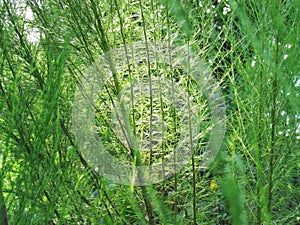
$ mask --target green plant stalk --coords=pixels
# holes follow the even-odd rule
[[[256,174],[256,178],[257,182],[256,187],[256,192],[257,196],[262,196],[263,194],[262,188],[263,186],[263,174],[261,160],[261,152],[262,152],[264,148],[263,143],[263,131],[262,129],[264,128],[262,123],[263,117],[263,105],[264,107],[263,99],[263,95],[259,95],[258,98],[259,98],[258,113],[258,125],[257,140],[258,140],[257,147],[255,148],[255,152]],[[260,64],[259,75],[259,93],[263,93],[264,88],[263,87],[264,80],[263,79],[263,68],[264,64],[262,59],[259,60],[261,60]],[[265,27],[265,22],[266,18],[264,18],[263,18],[262,22],[261,45],[262,52],[264,52],[265,48],[265,33],[264,35]],[[261,205],[257,203],[255,214],[256,212],[257,225],[261,225],[262,216]],[[266,13],[266,6],[264,6],[263,11],[263,16],[265,17]]]
[[[170,18],[170,6],[168,0],[166,3],[166,10],[167,24],[167,28],[168,54],[169,58],[168,59],[171,72],[173,69],[171,55],[171,30],[170,23],[171,25]],[[176,164],[177,160],[177,155],[175,150],[173,153],[173,158],[174,158],[173,162],[174,166],[174,190],[175,194],[174,199],[174,213],[175,217],[177,216],[178,208],[178,185],[177,172],[176,174],[177,168]],[[177,124],[176,111],[176,107],[172,107],[172,119],[174,129],[174,133],[177,133]],[[173,73],[172,72],[171,77],[172,94],[171,97],[172,103],[175,103],[176,94],[175,90]]]
[[[197,225],[197,202],[196,183],[196,172],[195,168],[194,151],[193,137],[191,120],[192,116],[191,114],[191,110],[190,93],[188,92],[187,100],[188,110],[189,111],[188,115],[189,133],[189,140],[190,150],[192,154],[192,177],[193,195],[193,224],[196,225]],[[188,48],[188,52],[187,61],[190,62],[190,51],[189,46],[190,48],[190,43],[188,39],[187,44]],[[187,70],[187,74],[191,73],[190,72],[190,66],[188,63]],[[188,86],[189,84],[191,82],[188,82]]]
[[[268,198],[267,208],[269,216],[271,217],[272,213],[272,196],[273,190],[272,190],[274,183],[273,185],[273,180],[274,162],[276,159],[275,149],[276,143],[275,135],[276,125],[276,114],[275,116],[277,109],[276,105],[277,95],[277,91],[278,87],[277,82],[277,71],[274,71],[274,76],[272,84],[272,103],[270,117],[271,115],[271,140],[270,138],[271,143],[269,153],[269,160],[268,169],[269,167],[268,174]],[[278,63],[278,58],[279,42],[277,37],[276,41],[275,60],[275,69],[277,69]],[[267,221],[268,224],[272,224],[271,223],[271,218],[269,218],[270,221]]]
[[[146,22],[144,14],[143,5],[141,0],[139,0],[139,5],[142,19],[142,23],[144,36],[146,48],[147,60],[147,70],[149,79],[149,83],[150,99],[149,98],[150,104],[150,113],[149,136],[149,140],[150,146],[149,144],[150,152],[150,164],[152,163],[153,153],[152,139],[152,135],[153,109],[153,102],[152,95],[153,97],[152,82],[151,67],[150,63],[150,59],[148,43],[148,39],[146,29]],[[146,188],[147,187],[142,187],[142,190],[147,211],[149,220],[149,223],[152,224],[154,223],[154,219],[153,210],[150,201],[150,196]]]
[[[278,109],[277,108],[278,83],[278,74],[280,70],[279,61],[280,38],[282,34],[280,33],[283,32],[279,29],[281,24],[274,24],[276,31],[275,43],[274,62],[274,66],[272,86],[272,101],[270,117],[271,117],[271,132],[269,157],[268,168],[269,166],[268,175],[268,199],[267,208],[269,216],[267,224],[271,224],[272,216],[273,194],[274,178],[273,180],[275,165],[274,163],[277,158],[276,149],[276,134],[275,136],[277,122],[276,113]],[[280,17],[281,4],[281,0],[276,1],[274,0],[273,7],[270,8],[274,10],[274,12],[271,12],[275,14],[274,22],[276,23]],[[274,4],[276,2],[278,2],[278,5]]]

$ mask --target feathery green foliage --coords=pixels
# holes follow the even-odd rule
[[[2,0],[0,6],[0,206],[7,209],[0,211],[0,224],[7,217],[10,224],[258,224],[300,224],[300,108],[299,103],[300,85],[299,50],[300,2],[291,0],[264,0],[260,1],[224,0],[199,1],[135,0],[76,0],[22,1]],[[123,161],[132,162],[136,165],[146,165],[167,161],[169,157],[180,157],[175,150],[180,143],[182,127],[187,126],[192,135],[196,126],[197,145],[192,139],[184,143],[184,148],[194,152],[183,168],[160,182],[144,186],[126,185],[115,183],[98,173],[82,155],[73,132],[72,115],[74,97],[77,86],[84,90],[83,81],[92,65],[96,65],[105,53],[108,58],[113,50],[127,46],[123,51],[130,53],[135,47],[131,43],[143,43],[145,51],[144,61],[134,64],[129,56],[127,66],[121,70],[111,62],[112,79],[102,84],[105,90],[99,94],[95,107],[95,138],[102,141],[109,153]],[[161,55],[152,55],[151,49],[157,47],[164,42],[166,54],[172,52],[172,46],[188,46],[192,53],[207,64],[216,82],[221,88],[226,104],[226,134],[220,151],[213,163],[207,168],[201,167],[203,153],[207,147],[213,122],[209,98],[188,73],[194,68],[172,68],[171,56],[168,63],[160,63]],[[122,114],[125,110],[117,111],[114,102],[123,90],[130,99],[118,108],[132,110],[128,115]],[[123,138],[130,133],[138,138],[143,147],[137,151]],[[196,107],[197,121],[192,124],[192,113],[183,114],[174,104],[180,101],[191,113]],[[112,120],[120,112],[128,121]],[[146,88],[142,90],[134,89],[135,85],[141,85]],[[169,99],[164,98],[170,88]],[[178,90],[184,89],[185,98]],[[161,131],[160,137],[156,133],[157,129]]]

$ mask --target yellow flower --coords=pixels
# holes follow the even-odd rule
[[[47,202],[48,200],[46,196],[44,194],[42,197],[43,202]]]
[[[216,187],[217,185],[216,180],[212,179],[210,182],[210,190],[213,191]]]

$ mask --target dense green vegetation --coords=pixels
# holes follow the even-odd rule
[[[84,0],[26,0],[22,1],[0,0],[0,208],[0,223],[5,224],[6,217],[10,224],[241,224],[300,224],[300,56],[300,1],[288,0],[213,0],[207,1],[187,0]],[[139,166],[167,162],[169,157],[176,161],[182,154],[175,155],[179,145],[182,153],[191,153],[175,174],[163,174],[160,181],[139,186],[133,181],[125,184],[112,177],[105,176],[107,170],[118,176],[126,170],[118,160]],[[86,105],[75,104],[77,93],[89,93],[84,84],[94,72],[100,77],[100,90],[93,91],[97,98],[93,105],[94,133],[90,135],[89,127],[85,130],[80,117],[73,118],[79,110],[85,109]],[[74,127],[79,119],[81,134],[100,142],[109,153],[117,159],[112,168],[96,168],[84,154],[94,144],[86,145],[78,140]],[[212,163],[204,163],[207,158],[206,152],[210,145],[219,153],[211,156]],[[201,63],[202,69],[209,69],[201,75],[194,75],[199,72],[189,57]],[[211,133],[216,122],[215,117],[221,120],[220,132]],[[175,45],[176,54],[187,61],[176,61],[171,54]],[[140,45],[143,50],[140,56],[133,56],[134,52]],[[121,51],[129,54],[112,60]],[[218,118],[226,107],[226,119]],[[226,123],[226,129],[224,137],[222,131]],[[160,46],[163,51],[155,54]]]

